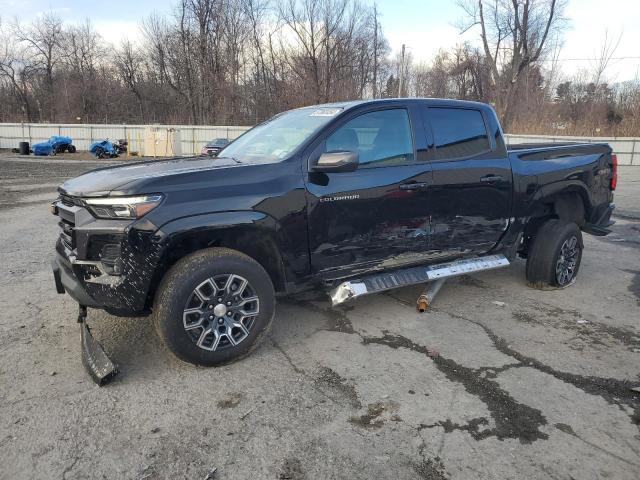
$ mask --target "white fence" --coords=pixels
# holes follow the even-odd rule
[[[110,140],[125,139],[129,142],[129,151],[143,152],[145,125],[52,124],[0,123],[0,148],[17,148],[19,141],[27,141],[32,144],[44,141],[54,135],[61,135],[71,137],[78,150],[88,150],[92,142],[108,139]],[[181,152],[186,155],[199,153],[202,146],[207,142],[216,138],[223,138],[234,139],[251,127],[235,126],[217,126],[151,125],[155,127],[180,130]]]
[[[130,151],[143,151],[145,125],[58,124],[0,123],[0,148],[16,148],[19,141],[29,141],[31,144],[44,141],[53,135],[62,135],[71,137],[79,150],[87,150],[93,141],[108,139],[128,139]],[[508,144],[547,142],[559,143],[566,142],[609,143],[617,155],[621,165],[640,165],[640,138],[624,137],[574,137],[507,134]],[[166,125],[161,128],[173,128],[180,131],[181,147],[182,154],[198,154],[204,143],[215,138],[226,138],[233,139],[251,127],[241,126],[208,126]]]
[[[589,137],[567,136],[519,135],[515,134],[506,134],[507,144],[530,143],[558,143],[569,142],[592,143],[608,143],[616,154],[620,165],[631,165],[640,166],[640,138],[628,137]]]

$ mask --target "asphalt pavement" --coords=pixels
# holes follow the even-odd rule
[[[622,167],[616,199],[618,206],[614,233],[604,239],[585,235],[585,253],[576,285],[561,291],[536,291],[525,286],[524,261],[518,260],[508,268],[447,281],[428,313],[416,313],[415,303],[420,286],[362,298],[335,310],[321,291],[279,301],[274,327],[263,345],[243,361],[221,368],[198,368],[175,359],[158,340],[150,318],[126,319],[89,309],[89,323],[94,334],[121,368],[121,374],[108,387],[95,387],[81,365],[77,306],[68,296],[56,294],[49,265],[59,228],[47,209],[59,183],[99,164],[93,161],[27,160],[0,157],[0,405],[0,479],[98,479],[289,479],[640,479],[640,394],[631,389],[640,386],[640,167]]]

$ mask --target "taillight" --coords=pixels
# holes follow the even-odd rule
[[[618,175],[618,162],[616,153],[611,155],[612,161],[612,176],[610,186],[610,188],[612,191],[616,189],[617,185]]]

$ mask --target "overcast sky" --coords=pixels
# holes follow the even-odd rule
[[[622,37],[615,54],[618,59],[612,61],[606,73],[608,80],[613,82],[640,78],[640,0],[570,0],[565,14],[569,19],[569,28],[564,37],[564,44],[560,55],[563,73],[570,75],[581,69],[589,68],[597,56],[607,31],[610,38]],[[465,40],[478,42],[478,31],[471,31],[462,36],[456,26],[461,16],[461,11],[454,0],[377,0],[382,26],[385,34],[396,52],[404,42],[416,61],[429,61],[439,49],[448,49]],[[138,26],[140,19],[153,12],[170,13],[175,2],[170,0],[0,0],[0,14],[4,23],[16,16],[22,21],[29,21],[46,11],[54,11],[68,22],[78,22],[88,18],[107,41],[118,43],[124,36],[135,41],[140,35]],[[370,4],[374,0],[364,0]]]

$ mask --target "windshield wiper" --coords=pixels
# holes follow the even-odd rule
[[[240,161],[233,157],[229,156],[224,156],[226,157],[214,157],[217,159],[230,159],[234,161],[234,162],[238,164],[242,164],[243,162]]]

